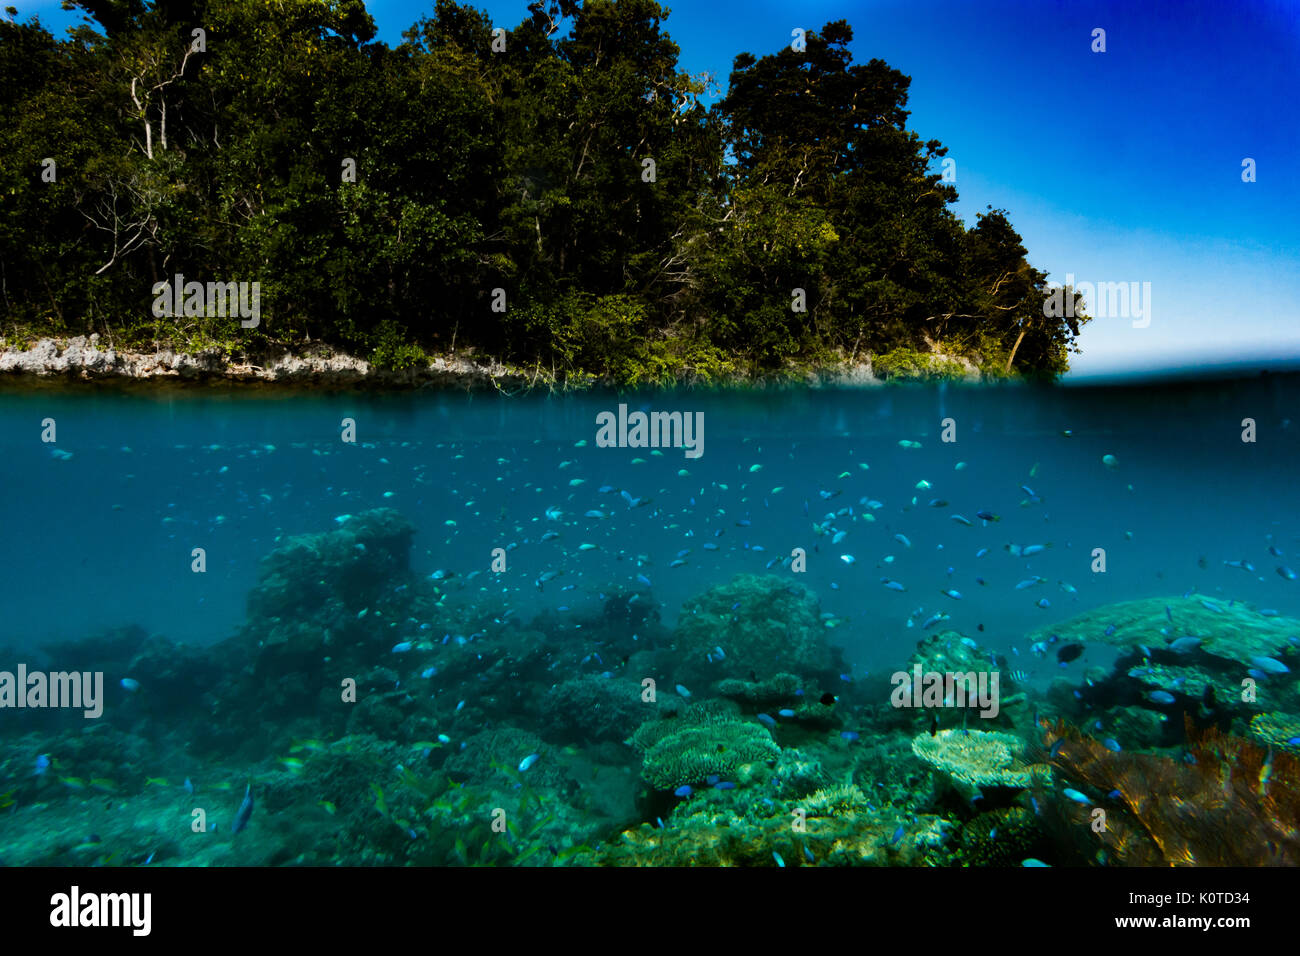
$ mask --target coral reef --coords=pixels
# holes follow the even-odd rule
[[[227,642],[200,648],[130,627],[43,647],[37,661],[48,668],[105,670],[105,716],[89,727],[78,714],[16,711],[0,746],[0,863],[24,865],[666,865],[699,866],[909,865],[1014,866],[1030,856],[1059,864],[1242,865],[1300,862],[1300,692],[1288,669],[1296,666],[1297,623],[1216,598],[1139,601],[1096,610],[1052,631],[1060,641],[1102,642],[1120,649],[1114,661],[1057,669],[1045,695],[1037,678],[1014,682],[1007,661],[956,630],[924,636],[906,659],[861,676],[847,675],[814,594],[782,577],[741,575],[686,602],[671,641],[649,590],[587,581],[525,619],[471,572],[417,576],[406,566],[414,528],[396,511],[380,509],[340,519],[337,528],[281,541],[262,563],[244,626]],[[897,707],[892,699],[891,667],[934,673],[1001,672],[1000,714],[985,721],[977,706]],[[238,835],[229,826],[246,785],[256,794],[256,811]],[[177,835],[175,823],[199,808],[208,816],[208,830]]]

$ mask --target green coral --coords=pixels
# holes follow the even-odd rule
[[[760,708],[794,701],[801,686],[800,678],[796,675],[788,673],[779,673],[759,681],[753,681],[736,678],[727,678],[720,681],[715,685],[716,692],[720,695],[752,708]]]
[[[674,640],[688,678],[692,674],[729,677],[757,675],[759,681],[783,672],[799,675],[833,674],[837,661],[826,639],[817,598],[801,585],[775,575],[740,575],[684,603],[678,622]],[[713,648],[722,647],[726,656],[719,661]]]
[[[1289,753],[1300,756],[1300,745],[1290,742],[1300,738],[1300,719],[1289,714],[1277,713],[1266,713],[1255,716],[1250,723],[1250,733],[1263,743]]]
[[[961,825],[952,842],[951,861],[954,865],[971,866],[1016,866],[1027,857],[1036,856],[1043,851],[1045,839],[1037,818],[1032,812],[1022,807],[1015,806],[982,813]]]
[[[1014,735],[992,731],[969,731],[949,728],[932,735],[923,732],[913,739],[911,747],[914,754],[929,765],[945,774],[962,790],[969,792],[982,787],[1028,787],[1047,770],[1040,765],[1026,765],[1023,760],[1024,742]]]
[[[1178,638],[1192,635],[1201,639],[1199,651],[1231,662],[1246,664],[1255,656],[1274,656],[1290,646],[1289,636],[1300,632],[1300,621],[1282,616],[1266,616],[1239,601],[1230,605],[1227,601],[1199,596],[1146,599],[1107,605],[1070,620],[1033,633],[1027,638],[1031,642],[1048,641],[1054,633],[1063,642],[1100,642],[1120,647],[1135,647],[1140,644],[1152,651],[1160,650]]]
[[[839,817],[850,816],[868,808],[868,800],[861,788],[853,784],[829,787],[817,790],[799,803],[807,817]]]
[[[689,706],[682,716],[674,719],[666,718],[650,721],[638,728],[628,742],[643,753],[642,776],[658,790],[671,791],[685,784],[698,784],[713,774],[734,778],[746,765],[774,760],[780,755],[780,749],[764,726],[743,720],[726,702],[704,702]]]

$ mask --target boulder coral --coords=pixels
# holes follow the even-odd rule
[[[775,575],[741,575],[683,603],[674,637],[684,677],[742,677],[757,681],[784,672],[802,676],[823,676],[836,674],[838,656],[827,642],[817,597],[805,587]]]

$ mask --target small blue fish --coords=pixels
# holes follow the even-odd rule
[[[46,773],[51,765],[51,760],[48,754],[41,754],[36,758],[35,765],[34,776],[40,776]]]
[[[1051,865],[1035,858],[1027,858],[1021,862],[1022,867],[1049,867]]]
[[[889,841],[890,846],[895,845],[902,839],[905,834],[904,826],[900,824],[894,832]]]
[[[1066,787],[1063,791],[1064,795],[1069,799],[1075,802],[1085,805],[1089,805],[1090,801],[1087,796],[1076,790]]]
[[[689,797],[693,792],[690,785],[682,785],[674,791],[674,795],[682,798]]]
[[[859,733],[852,731],[842,731],[839,736],[844,740],[852,742],[859,739]]]
[[[246,793],[232,823],[231,830],[232,834],[240,832],[245,828],[251,817],[254,807],[254,801],[251,792],[251,783],[246,786]]]
[[[766,713],[760,713],[756,715],[756,719],[770,729],[776,728],[777,724],[775,719]]]
[[[728,781],[721,781],[713,785],[715,790],[728,790],[733,789],[737,786],[734,782]]]
[[[677,684],[675,689],[678,694],[684,698],[690,698],[692,695],[690,691],[681,684]]]
[[[133,693],[137,692],[140,688],[139,682],[131,678],[122,678],[120,682],[120,686],[129,692]]]
[[[518,766],[518,770],[521,772],[525,772],[533,766],[538,760],[540,756],[538,753],[532,753],[522,759]]]
[[[779,868],[785,868],[785,863],[782,857],[779,852],[773,850],[773,857],[776,863]]]
[[[409,652],[414,646],[412,642],[408,641],[404,641],[396,644],[391,648],[391,653],[397,654]]]
[[[1117,753],[1121,751],[1121,745],[1113,738],[1106,738],[1102,743],[1110,750]]]
[[[1257,668],[1267,673],[1276,674],[1282,674],[1289,673],[1290,669],[1287,665],[1273,658],[1265,656],[1252,656],[1251,661]]]
[[[1174,696],[1167,692],[1162,690],[1151,691],[1147,696],[1150,701],[1163,705],[1170,705],[1176,702]]]
[[[793,718],[795,715],[795,710],[788,708],[783,708],[778,711],[778,716],[785,718]]]

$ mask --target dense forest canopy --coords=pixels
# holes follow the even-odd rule
[[[933,368],[934,355],[965,356],[990,375],[1060,375],[1086,316],[1045,317],[1046,275],[1034,268],[1004,211],[989,209],[969,230],[950,209],[958,194],[942,173],[943,146],[906,128],[909,78],[878,59],[852,63],[850,26],[841,20],[767,55],[738,54],[723,99],[706,107],[708,78],[686,74],[656,0],[556,0],[533,3],[527,21],[500,31],[482,11],[440,0],[395,49],[374,40],[375,24],[359,0],[75,0],[101,28],[80,27],[59,41],[36,21],[0,23],[0,170],[0,332],[8,341],[96,332],[119,348],[167,345],[242,353],[321,342],[399,369],[455,348],[550,372],[627,383],[789,374],[873,357],[879,371]],[[252,329],[230,315],[154,315],[154,286],[178,274],[187,281],[260,282],[261,321]]]

